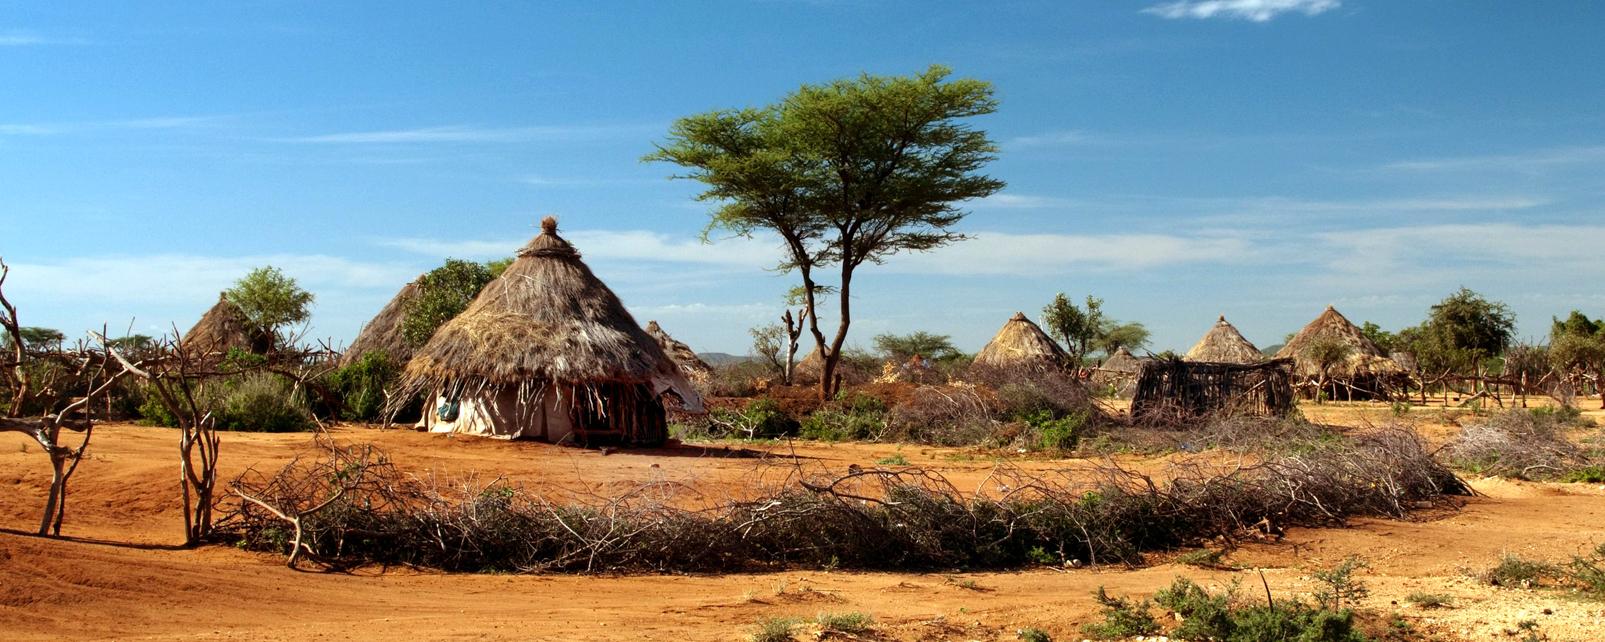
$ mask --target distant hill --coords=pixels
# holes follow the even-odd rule
[[[755,357],[744,355],[735,355],[727,353],[717,352],[704,352],[697,354],[701,359],[712,366],[717,366],[750,361]]]

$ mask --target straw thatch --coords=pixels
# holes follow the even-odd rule
[[[686,344],[675,339],[664,331],[656,320],[650,320],[645,329],[647,334],[653,338],[668,357],[686,374],[696,380],[704,379],[713,373],[713,368],[699,357],[696,352]]]
[[[218,302],[207,311],[196,324],[182,336],[181,345],[187,351],[194,353],[223,353],[233,349],[238,349],[257,354],[266,354],[272,348],[272,337],[253,328],[243,312],[233,303],[227,300],[226,294],[220,293]]]
[[[440,391],[448,397],[516,393],[519,405],[550,404],[541,397],[552,390],[575,403],[587,404],[586,417],[629,421],[630,425],[616,426],[632,444],[663,441],[663,407],[652,407],[656,396],[671,391],[691,410],[701,410],[700,399],[658,343],[633,318],[616,295],[593,274],[574,247],[558,235],[555,217],[542,220],[542,232],[520,250],[504,273],[485,286],[465,311],[443,325],[414,355],[404,372],[404,390],[411,392]],[[638,417],[648,424],[635,426]]]
[[[417,294],[419,287],[416,280],[405,285],[381,310],[375,317],[365,324],[359,334],[342,356],[339,365],[346,366],[359,360],[368,353],[376,352],[385,354],[392,364],[404,364],[412,358],[415,348],[406,341],[402,326],[408,304]]]
[[[811,385],[818,384],[823,375],[824,361],[821,349],[817,345],[793,366],[793,383],[797,385]],[[871,381],[874,377],[874,373],[866,371],[853,363],[845,355],[838,360],[834,374],[838,377],[843,384],[855,384]]]
[[[974,365],[993,368],[1027,367],[1034,368],[1060,368],[1070,365],[1070,358],[1066,352],[1035,323],[1028,319],[1023,313],[1017,312],[1000,330],[990,342],[984,346],[974,359]]]
[[[1280,359],[1254,364],[1198,362],[1172,359],[1149,361],[1142,366],[1131,406],[1131,415],[1140,421],[1162,423],[1180,422],[1213,413],[1281,416],[1293,411],[1292,360]]]
[[[1098,367],[1091,376],[1092,383],[1097,386],[1109,389],[1116,397],[1129,398],[1134,394],[1137,376],[1147,359],[1139,358],[1134,355],[1122,345]]]
[[[1252,364],[1262,362],[1264,358],[1260,350],[1249,341],[1230,323],[1221,315],[1217,322],[1186,354],[1184,358],[1189,361],[1223,363]]]
[[[1292,359],[1295,363],[1295,374],[1306,378],[1320,375],[1320,365],[1307,357],[1306,352],[1311,345],[1320,340],[1334,340],[1344,343],[1351,348],[1349,356],[1345,361],[1331,367],[1328,376],[1338,379],[1354,379],[1403,373],[1403,369],[1394,362],[1372,341],[1363,334],[1360,329],[1330,305],[1323,313],[1297,333],[1293,338],[1276,353],[1275,359]]]

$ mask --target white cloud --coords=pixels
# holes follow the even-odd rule
[[[675,263],[734,267],[759,270],[772,266],[778,257],[779,243],[774,237],[734,238],[722,239],[706,244],[693,237],[677,237],[645,230],[565,230],[560,233],[576,246],[588,261]],[[527,238],[498,240],[444,240],[424,238],[381,239],[379,245],[433,257],[456,257],[470,259],[489,259],[510,256],[528,242]]]
[[[928,253],[902,255],[887,262],[890,270],[907,273],[935,273],[953,275],[998,275],[1031,276],[1060,273],[1085,268],[1116,270],[1147,269],[1177,264],[1236,262],[1251,259],[1256,249],[1247,239],[1235,236],[1138,234],[1086,235],[1058,234],[1016,234],[996,232],[975,232],[971,239]]]
[[[72,37],[53,37],[25,31],[9,31],[0,33],[0,47],[50,46],[57,45],[86,45],[91,43],[87,39]]]
[[[1016,209],[1038,209],[1056,207],[1065,207],[1074,203],[1069,199],[1036,195],[1029,195],[1005,193],[997,193],[989,196],[971,201],[967,204],[977,208]]]
[[[1013,148],[1023,148],[1080,145],[1093,142],[1097,139],[1087,132],[1076,130],[1061,130],[1026,136],[1015,137],[1009,140],[1006,146]]]
[[[219,293],[253,268],[268,265],[278,267],[310,291],[330,289],[398,288],[418,274],[415,269],[395,263],[374,263],[323,255],[300,255],[282,254],[224,257],[173,255],[81,257],[46,263],[14,263],[7,285],[22,300],[30,300],[35,305],[74,299],[159,304],[211,303]]]
[[[1254,22],[1267,22],[1284,13],[1301,13],[1308,16],[1314,16],[1341,7],[1341,0],[1177,0],[1147,7],[1141,12],[1169,19],[1201,19],[1220,18],[1248,20]]]
[[[58,135],[110,130],[163,130],[190,129],[217,125],[222,122],[237,117],[230,115],[216,115],[214,116],[172,116],[90,121],[49,123],[0,123],[0,135],[35,136]]]
[[[1605,146],[1575,146],[1531,151],[1522,153],[1438,158],[1394,162],[1384,165],[1382,169],[1415,172],[1489,170],[1507,170],[1529,172],[1557,166],[1605,162]]]
[[[541,140],[587,140],[627,134],[632,135],[660,131],[663,127],[652,125],[580,125],[489,128],[458,125],[391,130],[345,132],[277,139],[280,142],[319,144],[404,144],[427,143],[511,143]]]

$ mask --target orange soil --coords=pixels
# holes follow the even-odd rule
[[[1040,627],[1062,640],[1079,639],[1078,628],[1098,615],[1090,594],[1101,584],[1114,593],[1149,594],[1180,574],[1217,584],[1237,577],[1258,592],[1259,577],[1253,570],[1209,572],[1162,562],[1140,569],[1041,569],[1015,572],[942,574],[795,571],[782,573],[688,576],[457,575],[428,572],[366,570],[348,574],[291,571],[280,558],[217,546],[188,550],[173,548],[181,529],[173,431],[115,424],[97,429],[91,452],[74,477],[64,540],[32,537],[48,476],[39,448],[15,433],[0,436],[0,639],[412,639],[737,640],[764,617],[812,617],[821,611],[870,613],[887,639],[1013,640],[1019,627]],[[1445,640],[1482,640],[1497,637],[1523,619],[1536,619],[1552,640],[1596,640],[1605,629],[1605,606],[1553,592],[1492,589],[1473,582],[1467,572],[1488,567],[1505,551],[1559,561],[1605,538],[1605,487],[1472,480],[1484,495],[1459,510],[1407,522],[1362,519],[1348,529],[1295,530],[1284,543],[1253,545],[1232,554],[1233,564],[1262,571],[1274,592],[1287,597],[1309,590],[1308,571],[1356,553],[1370,561],[1368,610],[1399,613]],[[722,446],[605,454],[560,447],[346,427],[334,433],[341,440],[378,443],[406,470],[448,476],[500,476],[530,488],[604,493],[654,480],[684,482],[714,500],[780,481],[791,468],[774,464],[795,454],[807,468],[837,470],[900,453],[912,464],[941,472],[965,490],[980,484],[994,468],[988,457],[961,450],[891,445],[772,445],[742,457]],[[224,434],[223,477],[229,479],[249,465],[272,470],[311,446],[308,435]],[[1351,425],[1391,420],[1387,407],[1356,404],[1303,409],[1312,418]],[[1403,597],[1416,591],[1454,595],[1454,608],[1425,611],[1407,604]],[[1454,430],[1439,412],[1412,415],[1427,434],[1442,438]],[[1037,472],[1078,468],[1078,460],[1027,460],[1014,463]]]

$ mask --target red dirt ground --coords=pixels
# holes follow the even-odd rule
[[[1412,521],[1360,520],[1348,529],[1295,530],[1284,543],[1256,545],[1237,551],[1230,560],[1247,571],[1208,572],[1160,561],[1142,569],[1045,569],[997,573],[932,574],[795,571],[782,573],[688,576],[459,575],[412,571],[331,573],[290,571],[278,557],[213,546],[190,550],[173,548],[183,527],[177,490],[176,435],[170,430],[113,424],[98,429],[88,458],[75,476],[62,540],[32,537],[49,474],[39,448],[19,434],[0,434],[0,635],[4,640],[87,639],[355,639],[738,640],[761,618],[859,610],[873,615],[885,639],[1013,640],[1019,627],[1040,627],[1061,640],[1079,640],[1079,625],[1097,618],[1091,594],[1101,584],[1114,593],[1150,594],[1179,573],[1216,584],[1240,577],[1257,588],[1260,569],[1275,592],[1289,596],[1309,589],[1308,571],[1356,553],[1369,561],[1367,610],[1401,613],[1419,629],[1449,640],[1495,640],[1521,620],[1534,618],[1552,640],[1595,640],[1605,634],[1605,606],[1552,591],[1494,590],[1469,578],[1507,552],[1560,561],[1605,539],[1605,486],[1471,480],[1483,495],[1461,509]],[[788,468],[718,447],[611,453],[358,427],[336,430],[338,439],[378,443],[406,470],[450,476],[501,476],[530,488],[606,491],[654,480],[687,482],[711,497],[749,493],[757,484],[781,479]],[[799,457],[809,468],[837,470],[900,453],[912,464],[941,472],[960,486],[979,484],[994,467],[987,455],[961,450],[889,445],[779,445],[755,448],[773,458]],[[309,435],[224,434],[224,479],[250,466],[273,469],[310,447]],[[1317,420],[1353,426],[1392,419],[1386,406],[1335,405],[1303,411]],[[1412,413],[1410,419],[1436,440],[1456,430],[1441,411]],[[1403,597],[1416,591],[1454,595],[1453,608],[1426,611],[1407,604]],[[1040,472],[1085,466],[1079,460],[1026,460],[1017,465]]]

